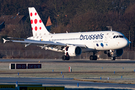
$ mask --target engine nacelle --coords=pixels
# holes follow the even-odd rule
[[[80,47],[74,46],[68,46],[70,47],[66,47],[65,54],[69,53],[67,54],[70,56],[78,56],[82,53],[82,49]]]
[[[113,50],[108,51],[104,51],[104,53],[108,55],[108,57],[118,57],[122,55],[123,53],[123,49],[117,49],[119,50],[115,50],[111,51]]]
[[[118,57],[122,55],[123,53],[123,49],[119,49],[115,51],[115,56]]]

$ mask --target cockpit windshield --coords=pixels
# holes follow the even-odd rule
[[[120,35],[116,35],[112,38],[124,38],[124,36]]]

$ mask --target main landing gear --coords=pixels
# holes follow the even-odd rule
[[[90,56],[90,60],[97,60],[97,56],[95,54],[97,53],[93,52],[93,55]]]
[[[63,55],[62,58],[62,60],[69,60],[70,58],[70,56],[68,55]]]

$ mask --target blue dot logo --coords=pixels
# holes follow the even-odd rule
[[[101,46],[104,47],[103,43],[101,43]]]

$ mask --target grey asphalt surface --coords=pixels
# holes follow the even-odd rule
[[[0,82],[3,84],[7,83],[10,84],[16,84],[17,81],[19,85],[20,84],[41,84],[47,86],[47,85],[58,86],[76,86],[77,88],[77,83],[79,83],[80,88],[81,86],[86,87],[91,87],[89,86],[94,87],[106,87],[121,88],[135,88],[135,84],[119,84],[105,83],[97,83],[82,81],[77,81],[72,79],[74,78],[6,78],[2,77],[1,79],[0,77]]]
[[[18,84],[41,84],[45,85],[62,86],[73,86],[77,87],[77,83],[79,83],[79,86],[86,87],[102,87],[111,88],[109,87],[118,88],[135,88],[135,84],[123,84],[107,83],[98,83],[93,82],[79,81],[73,80],[72,76],[71,78],[45,78],[29,77],[0,77],[0,82],[1,84],[5,83],[4,84],[8,83],[11,84],[16,84],[14,83],[18,82]],[[50,64],[54,63],[53,64],[57,63],[58,65],[63,63],[63,64],[68,63],[77,64],[75,63],[82,64],[83,62],[84,66],[86,64],[96,64],[98,63],[105,64],[109,63],[107,64],[133,64],[134,66],[135,62],[134,60],[118,60],[114,61],[108,60],[99,60],[95,61],[85,60],[77,60],[63,61],[60,59],[55,59],[57,60],[53,59],[0,59],[0,63],[39,63],[37,62],[49,64],[52,63]],[[45,70],[44,74],[46,72]],[[131,72],[130,70],[129,72]],[[127,72],[128,74],[128,71]]]
[[[0,62],[3,63],[7,63],[16,62],[14,63],[21,62],[28,62],[26,63],[31,62],[39,62],[40,61],[42,63],[51,63],[49,62],[56,63],[122,63],[120,64],[125,63],[130,63],[135,64],[135,60],[119,60],[121,59],[113,61],[109,59],[107,60],[98,60],[96,61],[92,60],[88,60],[84,59],[83,61],[83,59],[79,60],[75,59],[71,60],[67,61],[69,60],[65,61],[64,61],[60,59],[0,59]]]

